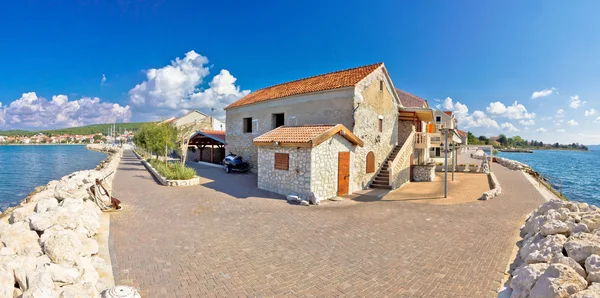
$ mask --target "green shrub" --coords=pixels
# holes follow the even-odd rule
[[[151,160],[150,162],[153,167],[164,177],[169,180],[187,180],[192,178],[196,176],[196,172],[194,169],[184,166],[180,163],[168,163],[166,164],[162,161]]]

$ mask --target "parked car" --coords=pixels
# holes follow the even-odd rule
[[[226,173],[230,173],[231,171],[246,172],[250,169],[250,166],[247,162],[243,161],[243,158],[232,153],[231,153],[225,157],[222,163],[223,165],[223,169],[224,169]]]

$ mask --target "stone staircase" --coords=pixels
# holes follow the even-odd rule
[[[383,163],[380,170],[371,184],[369,188],[391,189],[392,188],[389,184],[389,175],[390,175],[388,167],[390,161],[393,161],[394,159],[401,150],[401,146],[395,146],[387,158]]]

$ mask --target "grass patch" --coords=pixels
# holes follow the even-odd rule
[[[196,176],[196,172],[194,169],[184,166],[180,163],[166,163],[166,164],[162,161],[157,161],[153,159],[150,163],[162,176],[169,180],[186,180],[194,178]]]

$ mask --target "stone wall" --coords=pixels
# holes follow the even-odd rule
[[[412,122],[410,121],[399,121],[398,124],[398,142],[400,145],[404,144],[412,132],[415,132],[416,130]]]
[[[400,187],[406,183],[410,182],[410,157],[414,151],[414,134],[413,137],[408,139],[407,140],[398,154],[395,159],[396,162],[391,173],[390,174],[392,178],[392,188],[395,189]]]
[[[479,199],[484,200],[488,200],[497,196],[501,194],[501,188],[500,184],[495,175],[493,172],[488,172],[488,176],[489,182],[491,189],[488,191],[483,193],[481,198]]]
[[[495,161],[499,164],[511,170],[520,171],[518,170],[523,170],[529,168],[529,166],[520,162],[512,160],[505,158],[498,157],[494,157]]]
[[[320,199],[328,199],[337,196],[338,182],[338,152],[350,152],[351,179],[352,181],[352,171],[355,155],[353,152],[355,148],[347,139],[339,135],[336,135],[327,141],[320,144],[312,149],[311,156],[311,191]]]
[[[376,70],[360,82],[356,87],[356,93],[361,94],[363,100],[358,107],[355,113],[355,122],[354,127],[347,127],[364,142],[364,147],[356,147],[354,157],[352,161],[350,191],[351,192],[368,188],[380,168],[398,142],[398,106],[392,93],[392,86],[390,86],[382,69],[381,68]],[[366,157],[369,152],[373,152],[375,157],[375,165],[376,171],[373,173],[366,173]],[[378,122],[380,118],[383,120],[382,132],[379,132]],[[384,81],[384,89],[380,91],[380,82]]]
[[[413,166],[413,180],[418,182],[425,181],[433,181],[435,177],[435,165],[417,165]]]
[[[258,146],[258,188],[285,195],[294,194],[307,199],[311,192],[310,179],[311,181],[311,150],[307,148],[271,147],[273,146]],[[283,170],[275,169],[275,162],[274,157],[275,153],[289,153],[289,170]]]
[[[225,152],[232,152],[243,157],[248,162],[253,166],[252,172],[257,172],[258,148],[252,144],[253,139],[274,129],[273,114],[284,113],[285,125],[328,124],[342,124],[352,131],[352,121],[354,88],[344,88],[339,90],[314,93],[267,101],[259,104],[255,104],[226,110],[226,137],[227,143]],[[243,133],[243,122],[245,117],[253,117],[253,133]]]

